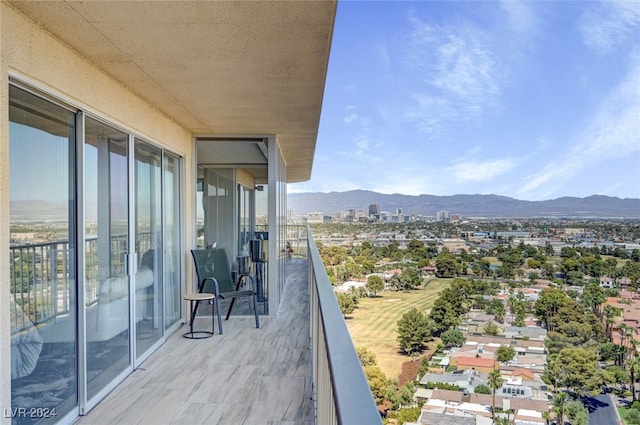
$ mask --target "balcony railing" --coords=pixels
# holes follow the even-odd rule
[[[310,230],[307,228],[309,277],[311,336],[316,424],[343,425],[381,424],[381,419],[341,312],[318,250]]]
[[[28,328],[32,325],[42,325],[54,321],[57,317],[69,315],[75,298],[75,265],[68,240],[43,243],[10,246],[10,292],[13,296],[12,308],[21,308],[25,314],[13,314],[15,321],[12,325],[11,332],[16,333]],[[86,272],[85,287],[85,300],[88,307],[96,303],[99,291],[99,282],[97,268],[97,237],[90,237],[85,240]],[[111,250],[110,275],[124,275],[122,256],[127,252],[126,235],[116,235],[111,238]],[[151,247],[151,233],[138,233],[136,242],[137,252],[144,252]]]

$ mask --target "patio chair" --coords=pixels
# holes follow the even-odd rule
[[[214,302],[217,310],[219,329],[219,334],[223,333],[221,320],[220,299],[229,299],[230,303],[225,320],[228,320],[236,298],[251,297],[252,299],[255,318],[256,328],[259,328],[259,322],[257,306],[257,299],[253,277],[248,274],[240,274],[234,283],[230,270],[228,259],[225,249],[196,249],[191,251],[194,261],[198,279],[198,292],[207,292],[215,294]],[[243,289],[243,283],[245,287],[249,283],[249,289]],[[191,315],[195,315],[194,311]]]

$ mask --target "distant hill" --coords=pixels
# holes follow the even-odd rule
[[[400,207],[405,214],[415,213],[426,216],[434,216],[439,211],[446,211],[468,217],[607,217],[640,218],[640,199],[621,198],[596,195],[583,198],[571,197],[564,197],[552,200],[538,201],[525,201],[499,195],[456,195],[450,196],[386,194],[363,190],[354,190],[343,192],[315,193],[294,193],[288,195],[288,207],[292,209],[294,214],[307,214],[311,212],[319,212],[331,214],[350,209],[368,211],[369,204],[378,204],[382,211],[394,212]]]

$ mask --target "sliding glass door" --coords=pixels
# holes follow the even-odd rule
[[[37,418],[14,417],[13,424],[70,422],[91,409],[162,343],[166,334],[180,326],[182,262],[184,257],[182,234],[181,158],[96,117],[86,116],[82,111],[20,85],[9,85],[10,195],[10,300],[10,323],[0,325],[11,328],[11,398],[13,413],[32,408],[39,411]]]
[[[77,298],[75,257],[76,249],[76,202],[75,195],[76,175],[74,171],[77,112],[44,99],[18,87],[9,86],[10,204],[10,300],[1,300],[10,306],[10,323],[1,326],[10,326],[11,338],[11,410],[5,407],[4,412],[15,412],[11,423],[23,424],[36,422],[20,412],[40,411],[39,423],[50,424],[77,410],[77,389],[78,385],[76,324]]]
[[[84,165],[84,190],[85,210],[84,230],[85,250],[84,271],[86,346],[86,372],[87,400],[91,399],[108,386],[121,373],[130,367],[130,307],[129,258],[130,248],[129,225],[129,135],[93,118],[86,117],[85,122]]]
[[[135,250],[139,259],[135,276],[135,298],[136,358],[138,359],[163,336],[162,313],[163,298],[162,293],[163,284],[162,275],[163,266],[162,259],[162,150],[136,138],[135,148]]]

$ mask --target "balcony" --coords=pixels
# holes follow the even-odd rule
[[[261,328],[256,330],[252,316],[232,316],[224,325],[224,335],[215,334],[211,339],[191,340],[182,337],[183,329],[173,334],[164,345],[136,370],[91,412],[80,420],[79,424],[115,424],[204,423],[237,425],[242,424],[293,424],[310,425],[315,423],[312,380],[311,352],[309,344],[309,301],[307,279],[307,260],[297,259],[289,263],[289,278],[283,296],[283,302],[277,316],[261,318]],[[196,320],[195,329],[211,329],[211,317],[203,314]]]
[[[297,258],[287,261],[287,279],[277,315],[261,318],[261,329],[255,329],[252,316],[232,316],[224,325],[224,334],[201,340],[191,340],[182,338],[186,325],[169,337],[164,344],[121,383],[87,415],[79,418],[77,424],[171,424],[194,423],[230,424],[363,425],[382,423],[313,239],[302,236],[303,246],[296,245],[297,252],[308,252],[308,258]],[[211,317],[204,314],[196,319],[196,329],[211,329]]]

